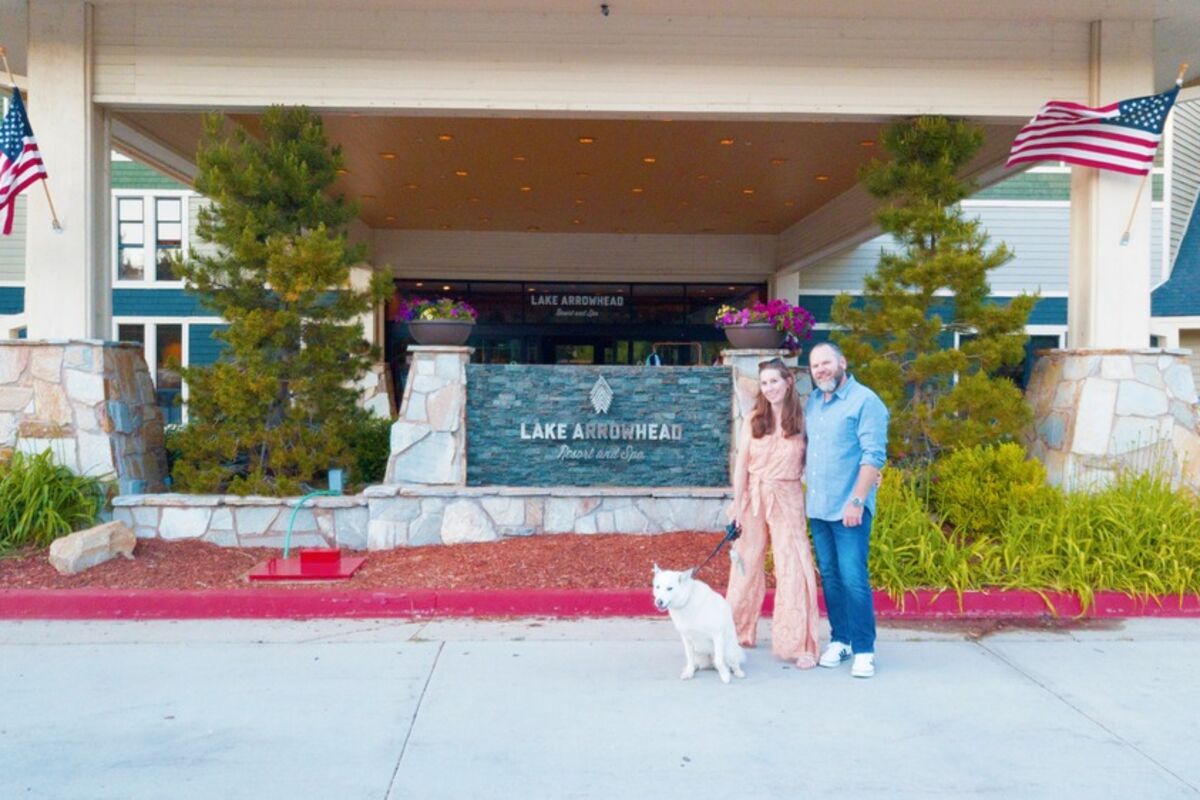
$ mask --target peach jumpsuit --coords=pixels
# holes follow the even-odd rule
[[[731,511],[744,530],[734,546],[727,597],[732,608],[738,639],[743,645],[754,646],[766,587],[764,564],[768,535],[771,541],[776,585],[771,633],[773,653],[804,668],[815,667],[818,655],[818,610],[816,576],[810,542],[807,535],[802,470],[805,439],[802,435],[785,437],[777,430],[756,439],[751,436],[748,419],[744,425],[734,472],[735,504]]]

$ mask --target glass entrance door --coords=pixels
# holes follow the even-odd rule
[[[570,364],[585,365],[608,364],[614,363],[612,340],[606,337],[557,336],[542,338],[541,361],[545,364]]]

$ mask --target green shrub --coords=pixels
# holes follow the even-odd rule
[[[51,450],[35,455],[14,452],[10,460],[0,463],[0,553],[31,545],[41,547],[47,545],[56,538],[95,524],[105,501],[106,485],[99,480],[74,474],[67,468],[54,463]]]
[[[390,435],[392,420],[375,417],[365,417],[350,431],[348,443],[353,457],[352,473],[349,479],[354,486],[362,486],[381,483],[384,479],[388,460],[390,455]]]
[[[935,513],[938,493],[946,492],[945,470],[954,464],[948,459],[939,463],[943,479],[926,481],[919,472],[887,470],[879,494],[877,517],[872,531],[871,568],[873,583],[901,600],[904,591],[921,588],[953,590],[960,596],[964,590],[994,588],[1067,591],[1078,594],[1086,611],[1098,590],[1112,590],[1135,596],[1200,594],[1200,503],[1194,495],[1172,488],[1168,479],[1154,474],[1123,474],[1107,489],[1093,493],[1064,493],[1033,480],[1033,471],[1023,468],[1013,452],[963,456],[961,482],[941,500],[951,512],[943,518]],[[969,534],[952,527],[950,516],[972,527]],[[996,476],[1007,475],[1010,483],[987,473],[989,463]],[[977,482],[972,494],[967,475]]]
[[[931,488],[934,513],[960,536],[1001,535],[1011,515],[1037,508],[1043,512],[1061,498],[1061,493],[1048,485],[1044,468],[1039,462],[1027,460],[1025,450],[1015,442],[996,445],[981,445],[960,449],[938,460],[933,466]]]

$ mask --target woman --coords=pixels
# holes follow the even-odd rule
[[[816,666],[818,654],[818,606],[814,563],[806,529],[803,485],[806,442],[803,410],[791,371],[781,359],[776,358],[759,364],[759,391],[754,408],[742,427],[733,479],[734,497],[729,516],[739,521],[744,531],[733,550],[727,598],[732,608],[739,642],[753,648],[766,587],[764,561],[768,538],[771,543],[776,584],[772,632],[772,652],[804,669]]]

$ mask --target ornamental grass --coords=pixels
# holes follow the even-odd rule
[[[962,450],[927,470],[887,470],[879,494],[877,519],[872,533],[871,568],[873,583],[902,603],[904,591],[921,588],[953,590],[961,600],[963,591],[994,588],[1069,592],[1078,595],[1085,611],[1093,604],[1095,591],[1112,590],[1139,597],[1200,594],[1200,501],[1185,490],[1173,489],[1169,480],[1154,472],[1119,474],[1108,488],[1092,492],[1068,492],[1046,485],[1041,464],[1025,460],[1020,446],[1010,444]]]

